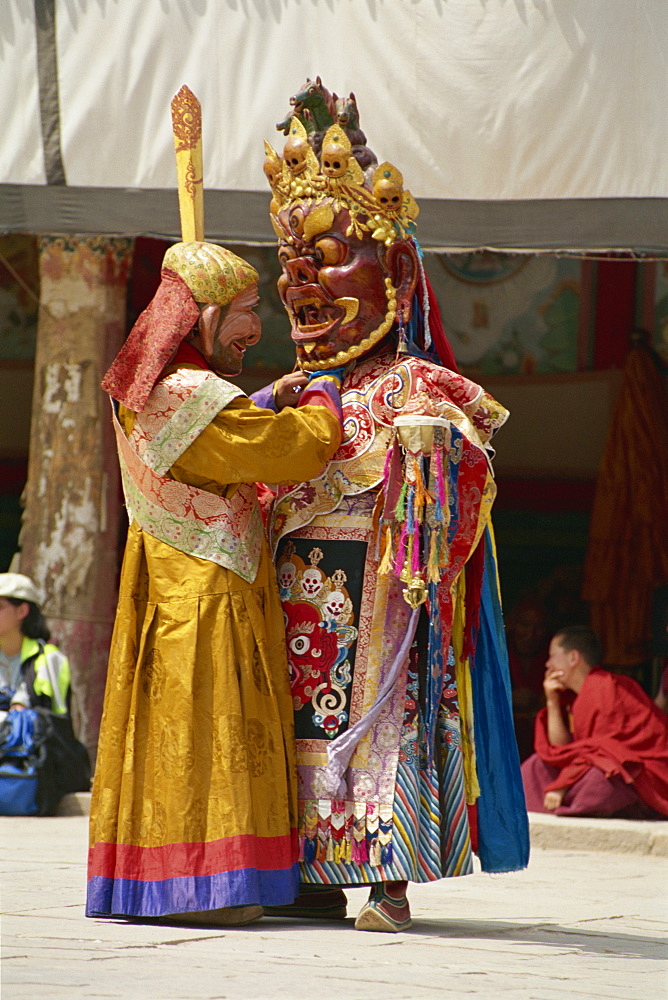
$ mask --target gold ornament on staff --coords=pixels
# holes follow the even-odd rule
[[[176,157],[179,202],[182,242],[204,241],[203,171],[202,148],[202,119],[200,102],[185,84],[173,98],[171,102],[173,132]]]

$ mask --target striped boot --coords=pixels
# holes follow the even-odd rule
[[[408,929],[412,923],[409,905],[406,894],[408,881],[394,881],[379,884],[372,887],[368,901],[362,908],[355,922],[355,928],[359,930],[386,932],[400,932]]]

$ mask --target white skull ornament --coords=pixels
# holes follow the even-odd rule
[[[317,596],[322,588],[324,582],[322,572],[313,565],[304,571],[301,581],[301,587],[305,596],[312,599]]]
[[[305,596],[310,599],[314,599],[318,595],[324,584],[324,577],[322,572],[317,568],[317,564],[323,559],[323,553],[320,548],[316,547],[309,552],[309,560],[311,565],[303,572],[300,583],[301,588]]]
[[[330,592],[328,600],[324,607],[325,613],[335,619],[342,613],[346,602],[346,596],[341,590],[334,590]]]
[[[290,561],[280,564],[278,576],[278,582],[281,589],[290,590],[295,582],[296,574],[296,567],[294,563]]]

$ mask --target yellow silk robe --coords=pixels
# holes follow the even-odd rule
[[[258,573],[252,583],[211,561],[181,552],[131,523],[121,577],[91,810],[88,914],[150,916],[249,904],[277,904],[291,901],[297,890],[296,841],[297,809],[293,722],[282,612],[273,567],[264,538]],[[170,477],[221,496],[231,496],[241,482],[297,481],[317,475],[339,446],[341,430],[336,416],[324,407],[307,405],[276,414],[241,396],[225,406],[169,470]],[[121,407],[120,420],[128,435],[135,415]]]

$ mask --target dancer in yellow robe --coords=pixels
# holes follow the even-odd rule
[[[87,911],[89,915],[196,920],[226,924],[247,922],[261,915],[261,905],[292,901],[297,891],[297,817],[292,715],[282,610],[262,523],[255,481],[294,481],[319,473],[342,439],[336,374],[306,380],[299,372],[276,383],[278,409],[287,399],[300,402],[276,412],[258,406],[219,374],[238,374],[246,347],[258,341],[257,274],[246,262],[220,247],[200,242],[173,246],[164,257],[161,287],[104,379],[103,387],[119,403],[114,418],[130,525],[121,579],[92,800]]]

